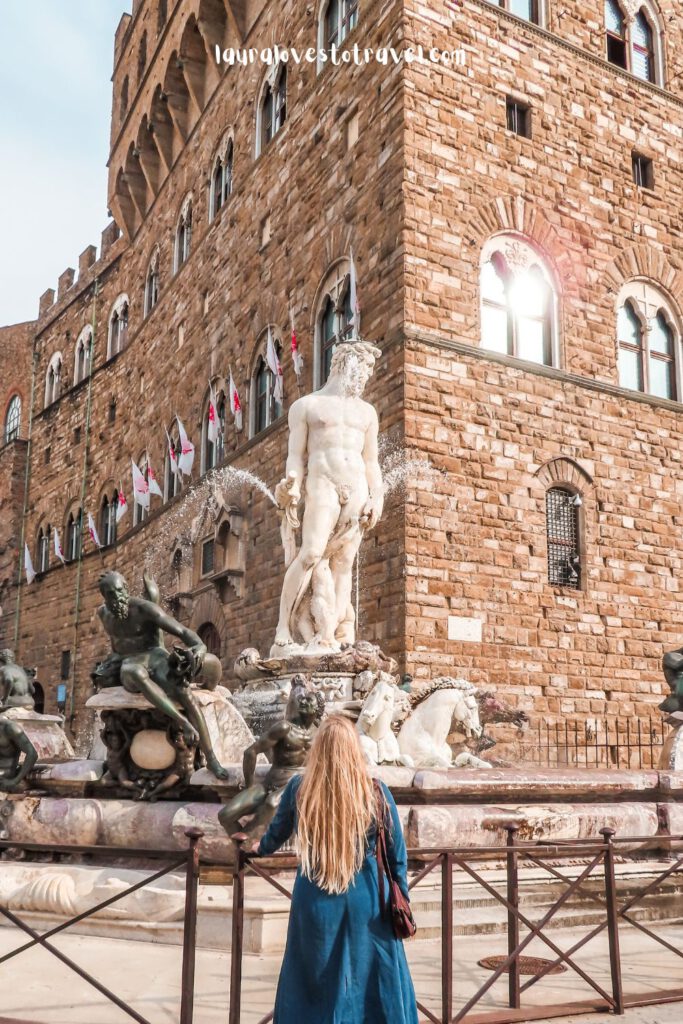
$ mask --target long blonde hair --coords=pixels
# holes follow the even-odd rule
[[[298,792],[297,803],[298,814],[297,843],[302,873],[327,892],[333,894],[345,892],[364,861],[367,832],[374,818],[374,791],[355,728],[349,720],[339,715],[332,715],[323,721],[313,742],[306,763],[306,771]]]

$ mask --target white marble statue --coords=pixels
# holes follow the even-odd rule
[[[451,767],[453,763],[453,752],[446,739],[457,723],[466,736],[479,737],[482,732],[475,686],[464,680],[447,677],[441,677],[410,695],[411,710],[401,725],[398,734],[398,745],[402,756],[411,758],[417,767]]]
[[[279,620],[271,657],[302,653],[321,654],[340,651],[341,644],[355,642],[355,615],[352,600],[352,569],[363,535],[375,526],[383,510],[383,484],[378,459],[378,420],[375,408],[361,397],[381,350],[364,341],[338,343],[333,355],[329,379],[321,389],[294,402],[289,411],[289,445],[285,478],[276,486],[275,495],[282,520],[281,530],[287,567],[281,596]],[[295,537],[300,526],[302,540],[297,551]],[[300,519],[301,502],[305,508]]]
[[[374,685],[365,699],[356,725],[362,750],[369,763],[374,765],[395,764],[412,767],[414,762],[410,756],[401,752],[397,739],[392,729],[392,724],[396,703],[404,696],[389,674],[380,672]]]

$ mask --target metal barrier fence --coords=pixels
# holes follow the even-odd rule
[[[164,867],[124,890],[41,934],[27,924],[7,907],[0,903],[0,914],[31,938],[29,941],[0,957],[0,965],[26,951],[39,945],[89,984],[139,1024],[151,1023],[120,997],[51,943],[51,938],[179,868],[185,868],[185,902],[181,1002],[179,1024],[193,1024],[196,940],[197,896],[199,877],[199,841],[204,833],[197,829],[188,829],[185,833],[190,843],[186,852],[174,854],[167,851],[130,849],[100,846],[58,846],[7,841],[0,842],[0,850],[11,849],[40,853],[46,852],[120,859],[164,860],[168,862]],[[33,1024],[25,1019],[20,1022],[0,1016],[0,1024]]]
[[[558,767],[648,769],[657,767],[664,743],[665,727],[661,717],[633,721],[613,719],[567,720],[556,722],[539,721],[530,725],[518,743],[518,749],[515,756],[518,761],[543,767]]]
[[[516,825],[509,825],[506,847],[409,850],[409,859],[426,862],[410,881],[411,889],[434,871],[441,875],[441,1010],[439,1016],[418,1000],[418,1008],[423,1020],[435,1024],[508,1024],[569,1014],[608,1011],[621,1015],[627,1007],[683,1000],[683,988],[673,988],[663,993],[624,993],[620,947],[620,922],[628,923],[683,960],[683,952],[631,915],[632,909],[646,896],[655,892],[668,878],[683,868],[683,855],[676,855],[664,870],[625,899],[618,898],[614,858],[620,846],[651,845],[652,839],[641,838],[615,839],[614,829],[602,828],[602,841],[573,841],[549,843],[518,842]],[[453,970],[453,924],[454,868],[459,868],[507,910],[507,956],[501,957],[488,978],[456,1012]],[[248,874],[256,875],[290,900],[290,892],[271,872],[294,869],[296,863],[290,855],[280,853],[266,860],[270,868],[240,848],[233,886],[233,909],[229,1024],[241,1024],[241,1014],[245,881]],[[564,951],[548,933],[548,925],[572,895],[580,893],[597,903],[602,912],[602,920]],[[592,989],[592,999],[552,1005],[522,1007],[522,994],[561,965],[572,971]],[[538,921],[532,921],[520,907],[519,867],[522,860],[548,872],[553,881],[567,884],[562,892]],[[608,935],[610,983],[607,989],[575,961],[575,954],[604,930]],[[521,972],[525,950],[534,939],[540,939],[553,954],[534,976],[522,983]],[[508,973],[507,1008],[474,1011],[495,983]],[[506,870],[505,892],[499,892],[474,864],[494,858],[504,861]],[[570,877],[556,865],[565,861],[574,862],[581,861],[576,878]],[[601,895],[585,888],[588,878],[599,878]],[[674,836],[668,841],[675,846],[683,843],[683,836]],[[264,1024],[273,1020],[272,1011],[258,1022]]]

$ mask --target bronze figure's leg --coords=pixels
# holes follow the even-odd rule
[[[196,744],[199,740],[199,733],[193,724],[176,708],[174,703],[159,685],[152,680],[145,666],[138,662],[125,660],[121,668],[121,681],[125,688],[132,692],[140,693],[155,707],[181,726],[186,741],[190,744]]]
[[[266,799],[266,790],[262,784],[256,783],[238,794],[221,809],[218,816],[219,822],[229,836],[239,831],[239,818],[251,814],[258,810]]]

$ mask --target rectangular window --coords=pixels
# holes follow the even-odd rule
[[[63,650],[61,657],[61,667],[60,676],[62,680],[68,680],[71,672],[71,650]]]
[[[507,130],[523,137],[531,138],[531,111],[528,105],[520,102],[508,97],[506,103],[506,108]]]
[[[201,575],[203,577],[212,573],[214,569],[214,540],[207,540],[202,544]]]
[[[624,39],[608,33],[607,38],[607,58],[608,62],[623,69],[627,69],[627,54],[626,43]]]
[[[633,151],[632,158],[632,165],[633,179],[636,185],[641,188],[654,189],[654,168],[653,161],[649,158]]]
[[[74,444],[76,445],[80,443],[81,439],[81,428],[82,427],[78,426],[74,428]]]

